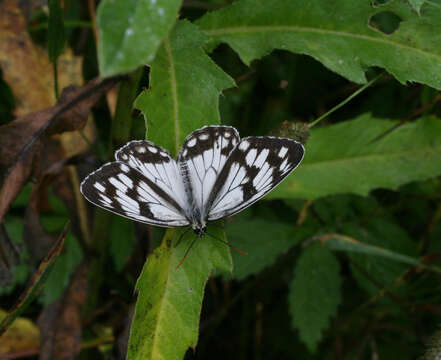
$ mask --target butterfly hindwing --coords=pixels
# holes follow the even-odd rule
[[[236,129],[228,126],[207,126],[195,131],[186,138],[178,157],[178,163],[185,178],[187,178],[186,189],[194,203],[193,206],[201,212],[203,212],[216,180],[224,165],[230,153],[239,142],[239,136]]]
[[[248,137],[243,139],[230,154],[222,170],[217,178],[208,202],[208,220],[215,220],[232,215],[246,208],[265,195],[276,186],[299,165],[304,155],[304,148],[302,144],[293,140],[273,137]]]
[[[190,224],[184,215],[184,211],[174,198],[174,193],[168,193],[139,171],[125,163],[119,162],[113,162],[104,165],[96,171],[87,176],[81,185],[81,192],[89,201],[98,206],[122,216],[141,222],[154,225],[167,227],[174,226],[184,226]]]

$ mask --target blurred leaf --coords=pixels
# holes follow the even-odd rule
[[[40,344],[40,333],[38,327],[29,319],[17,317],[14,322],[0,338],[0,358],[4,359],[13,358],[14,354],[21,354],[25,353],[38,352]],[[0,309],[0,322],[8,314]]]
[[[441,354],[441,330],[438,330],[431,338],[428,343],[428,347],[424,354],[421,358],[421,360],[437,360],[440,358]]]
[[[56,300],[60,298],[68,285],[70,277],[73,273],[75,269],[81,262],[83,258],[83,253],[80,245],[77,239],[70,232],[66,238],[65,250],[64,250],[53,267],[53,271],[48,275],[43,289],[38,300],[43,306],[47,306]]]
[[[63,10],[60,5],[60,0],[48,0],[49,9],[48,30],[48,53],[50,62],[56,62],[59,56],[62,52],[65,44],[65,38],[64,19]]]
[[[308,1],[307,8],[302,0],[285,0],[274,2],[259,0],[242,0],[220,10],[208,13],[196,22],[215,43],[226,42],[235,50],[246,64],[268,54],[275,49],[281,49],[312,56],[331,70],[357,83],[366,83],[365,71],[368,66],[383,67],[401,82],[417,81],[441,90],[441,74],[439,70],[441,59],[441,43],[438,38],[441,31],[441,8],[435,6],[427,7],[421,16],[412,11],[405,0],[397,1],[390,1],[379,8],[371,6],[369,1],[338,0],[330,2],[318,0]],[[374,14],[387,11],[393,13],[403,20],[398,29],[391,34],[385,34],[369,25],[371,18]]]
[[[161,42],[175,22],[181,2],[180,0],[159,1],[153,0],[128,0],[124,1],[104,0],[99,3],[97,14],[97,21],[99,30],[98,55],[101,76],[109,76],[130,71],[142,65],[148,64],[152,61]]]
[[[136,242],[135,235],[134,222],[128,219],[121,217],[113,216],[112,221],[110,235],[110,254],[112,255],[113,261],[115,265],[116,271],[119,272],[123,269],[126,261],[132,252],[134,246]]]
[[[0,127],[0,141],[3,145],[0,149],[0,169],[3,173],[0,186],[0,220],[4,217],[9,207],[31,176],[40,177],[41,173],[56,162],[51,156],[57,155],[52,151],[42,157],[43,146],[49,142],[45,135],[52,135],[64,132],[80,129],[85,126],[91,107],[97,103],[102,94],[118,82],[119,78],[110,78],[101,81],[97,79],[92,80],[85,86],[76,88],[72,87],[62,92],[58,105],[21,117],[6,125]],[[48,160],[49,164],[44,161]]]
[[[415,259],[418,253],[416,244],[402,228],[391,222],[381,218],[377,218],[370,221],[362,227],[358,224],[347,224],[343,228],[343,232],[367,245],[372,245],[394,253],[398,255],[403,255],[407,256],[411,259]],[[378,293],[378,287],[368,280],[364,274],[360,273],[359,267],[379,283],[385,286],[392,284],[400,276],[405,272],[409,264],[404,262],[398,258],[393,261],[389,258],[385,258],[382,256],[371,256],[375,253],[349,253],[350,258],[359,266],[351,265],[352,271],[361,287],[371,294]]]
[[[437,155],[441,152],[441,122],[436,117],[426,117],[400,127],[378,141],[372,142],[376,137],[397,124],[395,121],[377,119],[365,114],[353,120],[329,126],[313,129],[310,139],[306,147],[305,158],[298,168],[275,190],[267,197],[274,198],[286,198],[295,197],[312,199],[332,194],[343,193],[353,193],[366,196],[370,190],[377,188],[395,189],[404,184],[414,181],[421,181],[441,174],[441,157]]]
[[[303,227],[299,228],[281,222],[256,219],[248,220],[236,219],[227,225],[226,231],[230,244],[248,253],[248,255],[243,255],[239,254],[234,251],[232,253],[234,266],[233,277],[239,280],[243,280],[248,276],[259,272],[263,269],[274,264],[278,257],[307,237],[312,235],[312,229]]]
[[[19,257],[19,252],[18,248],[14,244],[14,243],[9,236],[6,228],[4,224],[0,222],[0,287],[3,287],[12,283],[13,281],[13,267],[18,263]]]
[[[423,5],[426,0],[408,0],[410,5],[411,5],[414,10],[419,14],[420,14],[420,10],[422,5]]]
[[[0,2],[0,45],[0,65],[3,71],[3,79],[11,88],[16,101],[15,115],[20,116],[52,106],[56,101],[53,89],[53,70],[46,50],[34,44],[28,32],[25,16],[19,6],[22,2],[15,0],[9,0]],[[61,88],[71,85],[82,85],[82,61],[80,57],[75,57],[69,48],[60,57],[58,62],[59,84]]]
[[[147,138],[157,144],[169,150],[172,154],[176,155],[185,138],[189,133],[202,126],[220,123],[218,105],[220,92],[226,88],[234,86],[234,81],[217,66],[205,53],[201,48],[208,38],[193,25],[186,21],[179,21],[171,33],[164,41],[151,67],[151,76],[150,89],[141,93],[136,101],[135,106],[142,111],[146,119]]]
[[[74,359],[79,353],[81,349],[82,327],[82,307],[86,301],[88,286],[87,281],[88,269],[87,265],[83,263],[75,269],[68,286],[61,300],[52,303],[44,309],[38,321],[40,327],[41,333],[40,360],[49,360]]]
[[[427,265],[415,258],[405,255],[377,246],[367,244],[359,241],[349,236],[338,234],[323,234],[316,238],[324,242],[327,247],[333,250],[343,251],[355,253],[360,253],[389,259],[409,265],[423,268],[437,273],[441,273],[441,268],[437,266],[431,266]]]
[[[322,338],[322,332],[329,327],[330,318],[336,314],[338,306],[341,300],[341,290],[340,267],[336,257],[327,249],[318,243],[314,243],[306,248],[298,260],[296,265],[294,277],[291,283],[288,299],[293,326],[299,330],[300,339],[307,345],[308,349],[312,352],[316,351],[317,345]]]
[[[62,251],[64,245],[64,241],[68,227],[68,222],[64,229],[50,251],[41,263],[37,270],[34,272],[26,289],[13,307],[3,319],[0,323],[0,337],[14,321],[26,308],[40,292],[48,276],[53,268],[55,261]]]
[[[127,358],[131,360],[166,359],[182,359],[189,346],[195,348],[197,343],[199,326],[199,319],[206,281],[216,267],[228,271],[232,270],[231,256],[227,245],[206,236],[202,239],[197,239],[183,264],[176,270],[176,267],[182,259],[187,248],[196,235],[192,233],[187,234],[184,240],[175,249],[173,244],[177,241],[177,237],[182,231],[168,229],[162,243],[149,257],[137,282],[138,297],[130,334]],[[208,232],[219,237],[223,237],[223,230],[209,227]]]

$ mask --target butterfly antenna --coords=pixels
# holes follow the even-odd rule
[[[176,270],[182,265],[186,258],[188,254],[195,242],[198,238],[196,236],[192,241],[188,248],[187,249],[185,253],[183,258],[182,259],[176,267]]]
[[[205,234],[223,243],[231,248],[237,252],[243,255],[248,255],[248,253],[234,246],[233,246],[227,242],[211,234],[207,233]]]
[[[174,246],[175,248],[179,245],[181,241],[184,237],[189,231],[191,228],[191,226],[189,226],[180,236],[178,240]]]

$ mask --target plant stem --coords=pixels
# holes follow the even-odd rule
[[[321,121],[322,120],[343,106],[370,86],[384,75],[384,72],[382,72],[360,88],[348,97],[346,99],[335,106],[327,112],[315,120],[310,124],[309,123],[309,128],[311,128]]]
[[[53,63],[53,68],[54,84],[54,88],[55,96],[57,100],[59,99],[59,95],[58,80],[57,62],[57,60],[56,59]]]

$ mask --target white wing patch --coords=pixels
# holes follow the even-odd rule
[[[144,223],[167,227],[176,226],[184,226],[189,224],[185,212],[176,201],[173,193],[163,191],[159,186],[146,177],[138,170],[119,162],[113,162],[105,165],[96,171],[90,174],[81,184],[81,192],[89,201],[96,205],[119,215]],[[123,167],[125,171],[121,171]]]
[[[200,213],[204,213],[204,209],[211,193],[216,180],[226,161],[228,156],[239,141],[239,137],[237,132],[234,128],[225,126],[207,126],[190,134],[185,141],[178,157],[178,162],[184,173],[183,176],[188,179],[187,190],[193,202],[192,206],[198,208]]]
[[[166,150],[148,141],[131,141],[115,153],[116,160],[120,161],[141,172],[146,177],[156,184],[159,188],[168,194],[172,195],[181,208],[186,209],[187,201],[185,194],[183,181],[176,162]]]
[[[269,137],[251,137],[243,139],[240,143],[231,153],[216,181],[209,202],[208,220],[214,220],[229,216],[244,209],[262,197],[276,186],[291,172],[296,168],[303,158],[304,152],[303,145],[293,140]]]

